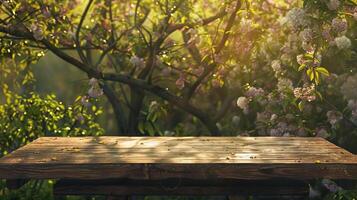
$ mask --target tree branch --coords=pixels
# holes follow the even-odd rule
[[[202,25],[202,26],[207,25],[216,20],[226,15],[228,13],[224,10],[226,9],[222,9],[215,15],[204,19],[203,18],[201,22],[191,23],[173,24],[169,25],[168,30],[167,28],[167,33],[171,33],[177,30],[181,29],[185,27],[194,28],[195,26]]]
[[[215,135],[219,134],[219,131],[215,124],[213,120],[210,119],[208,115],[195,107],[183,99],[177,96],[172,94],[167,90],[158,86],[149,84],[146,81],[138,79],[134,79],[128,76],[117,74],[112,74],[106,73],[108,74],[103,74],[103,79],[106,80],[115,81],[123,83],[130,85],[139,89],[142,89],[154,94],[163,99],[169,102],[183,110],[197,117],[210,131],[213,135]]]
[[[233,12],[230,16],[223,36],[220,42],[220,43],[215,49],[214,53],[217,54],[222,50],[225,45],[226,41],[227,41],[230,34],[230,31],[234,24],[236,16],[238,11],[241,7],[241,0],[237,0],[235,8]],[[201,76],[189,87],[188,90],[186,98],[189,99],[190,99],[198,87],[207,76],[215,69],[216,69],[216,63],[213,63],[206,66],[205,65],[205,69]]]
[[[87,63],[87,59],[84,54],[82,50],[81,49],[81,45],[79,39],[79,35],[83,24],[88,12],[90,7],[93,2],[93,0],[89,0],[81,17],[80,21],[76,30],[75,37],[76,48],[79,55],[83,62]]]

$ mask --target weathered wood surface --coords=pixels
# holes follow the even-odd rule
[[[156,180],[170,178],[211,179],[250,179],[259,180],[275,178],[286,178],[303,180],[317,178],[346,179],[357,179],[357,159],[355,155],[320,138],[282,137],[70,137],[45,137],[38,139],[31,143],[0,159],[0,178],[11,179],[47,179],[51,178],[86,179],[98,179],[119,178],[142,179]]]

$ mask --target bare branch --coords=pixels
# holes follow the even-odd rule
[[[80,21],[76,30],[75,36],[75,41],[77,49],[77,51],[79,55],[83,62],[87,63],[88,65],[87,59],[82,50],[81,49],[81,44],[79,39],[79,35],[85,19],[89,10],[90,7],[93,2],[93,0],[89,0],[81,17]]]
[[[167,28],[167,33],[171,33],[175,31],[186,27],[193,28],[197,26],[203,26],[207,25],[220,18],[226,15],[228,13],[224,10],[226,9],[220,9],[222,10],[215,15],[204,19],[203,18],[201,22],[191,23],[173,24],[169,25],[168,30]]]

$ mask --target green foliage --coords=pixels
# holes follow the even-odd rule
[[[55,95],[48,95],[44,97],[41,97],[37,94],[31,93],[28,95],[20,95],[12,94],[5,104],[0,105],[0,155],[6,154],[27,143],[41,136],[75,136],[96,135],[100,135],[103,133],[103,129],[98,124],[94,122],[95,116],[100,114],[101,110],[94,107],[90,111],[77,101],[71,106],[66,106],[61,102],[56,100]]]
[[[335,193],[331,193],[325,196],[324,200],[356,200],[357,198],[357,191],[355,190],[342,190],[344,191],[340,191]]]
[[[7,102],[0,105],[0,157],[12,151],[41,136],[97,136],[103,134],[103,130],[98,123],[95,122],[95,117],[101,114],[101,110],[94,106],[87,108],[79,102],[80,98],[72,105],[68,106],[57,100],[55,95],[48,95],[43,97],[32,92],[27,95],[18,95],[8,91],[6,94],[7,98]],[[5,188],[5,181],[0,179],[0,193],[1,199],[8,200],[18,199],[21,200],[44,199],[53,199],[52,191],[53,181],[31,181],[19,190],[11,191]],[[69,200],[81,199],[79,198],[66,198]]]
[[[164,106],[160,104],[156,101],[152,101],[149,107],[147,112],[144,112],[145,120],[142,120],[139,124],[139,131],[143,134],[148,133],[148,135],[153,136],[157,135],[161,136],[165,134],[161,131],[162,124],[159,123],[158,119],[163,118],[167,115],[167,111],[164,107]]]

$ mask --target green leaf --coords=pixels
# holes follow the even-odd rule
[[[306,72],[311,81],[313,81],[315,77],[315,76],[314,72],[311,68],[306,71]]]
[[[320,82],[320,78],[319,73],[318,74],[315,70],[313,73],[315,77],[314,80],[314,81],[316,84],[317,86]]]
[[[311,59],[312,61],[313,57],[313,54],[304,54],[304,58],[307,59]]]
[[[327,69],[323,67],[319,67],[315,68],[316,71],[324,75],[329,76],[330,75]]]
[[[151,136],[155,136],[155,132],[154,128],[152,124],[148,124],[147,127],[148,134]]]
[[[317,95],[320,99],[321,101],[323,98],[321,93],[317,91],[316,92]]]
[[[142,133],[146,132],[144,130],[144,123],[140,121],[138,125],[138,128],[141,133]]]
[[[298,71],[300,71],[304,69],[305,67],[306,69],[306,65],[304,64],[303,64],[299,66]]]
[[[298,104],[298,107],[300,111],[303,111],[304,106],[304,102],[302,101],[301,100]]]

